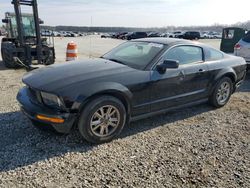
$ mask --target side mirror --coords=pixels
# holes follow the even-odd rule
[[[9,19],[2,19],[2,23],[7,23],[5,24],[9,23]]]
[[[162,64],[158,65],[157,66],[157,70],[160,71],[158,72],[162,74],[166,72],[167,69],[177,69],[179,66],[179,61],[175,60],[164,60],[164,62]]]

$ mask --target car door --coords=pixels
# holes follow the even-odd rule
[[[161,74],[156,68],[152,70],[151,75],[151,79],[153,83],[151,89],[151,112],[162,110],[166,108],[182,105],[202,99],[207,96],[207,91],[209,79],[209,74],[208,67],[204,61],[204,55],[203,50],[200,46],[185,45],[180,46],[176,46],[168,50],[164,56],[161,59],[158,64],[162,63],[163,61],[168,59],[175,60],[179,61],[179,67],[175,69],[167,69],[165,73]]]

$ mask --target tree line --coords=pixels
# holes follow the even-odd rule
[[[214,24],[210,26],[186,26],[180,27],[176,26],[156,27],[147,28],[133,27],[97,27],[77,26],[54,26],[56,27],[50,26],[42,26],[42,29],[46,29],[56,31],[64,31],[83,32],[105,32],[103,33],[110,32],[120,32],[145,31],[149,31],[166,32],[170,32],[180,30],[184,31],[187,30],[204,31],[208,31],[221,32],[223,28],[228,27],[238,27],[250,30],[250,20],[246,22],[240,22],[230,25]]]

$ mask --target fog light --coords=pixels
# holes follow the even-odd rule
[[[50,122],[53,123],[64,123],[65,120],[60,118],[57,118],[53,117],[53,118],[51,117],[47,117],[43,115],[37,115],[37,117],[36,115],[37,119]]]

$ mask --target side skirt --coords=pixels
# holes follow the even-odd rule
[[[194,102],[188,103],[184,105],[180,105],[178,106],[172,107],[158,111],[152,112],[145,114],[137,116],[131,117],[130,120],[131,122],[147,118],[153,116],[165,113],[171,111],[176,110],[182,108],[191,107],[189,106],[194,106],[208,102],[208,99],[201,99],[203,100],[199,100]]]

